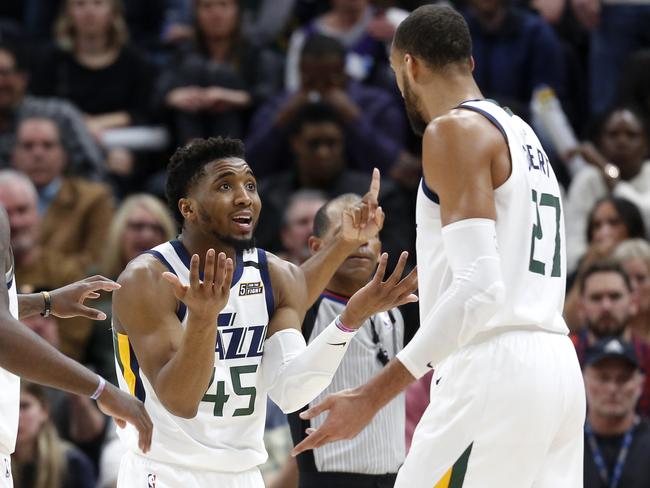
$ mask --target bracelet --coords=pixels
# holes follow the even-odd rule
[[[335,322],[336,327],[340,330],[344,332],[351,333],[356,332],[356,329],[354,329],[347,327],[342,323],[340,319],[340,315],[336,317]]]
[[[44,317],[48,317],[50,315],[52,302],[50,293],[46,291],[41,291],[41,294],[44,300],[44,310],[39,314]]]
[[[98,375],[99,380],[99,384],[97,388],[93,394],[89,397],[93,400],[97,400],[103,392],[105,388],[106,384],[106,380],[103,377]]]

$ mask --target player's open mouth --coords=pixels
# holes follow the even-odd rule
[[[252,216],[248,214],[241,214],[233,216],[232,220],[236,225],[236,226],[242,230],[248,231],[252,229]]]

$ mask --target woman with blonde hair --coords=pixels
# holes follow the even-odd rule
[[[647,341],[650,341],[650,244],[644,239],[640,238],[626,240],[619,244],[614,251],[613,256],[621,265],[629,277],[633,295],[637,304],[638,313],[630,320],[630,326],[637,336]]]
[[[69,99],[86,114],[86,126],[99,141],[106,130],[141,124],[147,121],[154,75],[153,69],[143,55],[128,43],[128,30],[124,15],[122,0],[65,0],[61,13],[55,24],[56,47],[44,55],[30,79],[32,93],[41,96],[54,96]],[[110,153],[108,163],[120,160],[115,153]]]
[[[159,199],[147,194],[134,194],[123,201],[113,219],[110,229],[102,266],[102,273],[113,278],[117,278],[128,262],[143,252],[176,236],[177,228],[165,205]]]
[[[50,418],[49,404],[45,387],[22,380],[21,385],[19,426],[15,453],[12,457],[12,469],[16,488],[95,488],[95,476],[91,461],[78,449],[60,438]]]

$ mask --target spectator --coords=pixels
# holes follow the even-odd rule
[[[326,203],[327,199],[325,194],[319,191],[309,190],[299,190],[291,196],[283,216],[282,225],[280,235],[284,252],[278,255],[284,259],[297,265],[300,265],[310,257],[310,252],[308,244],[308,239],[312,235],[314,218],[319,208]]]
[[[50,419],[49,406],[44,387],[22,380],[21,385],[19,426],[15,452],[12,458],[12,469],[17,488],[43,488],[50,487],[73,488],[95,488],[95,475],[90,460],[76,448],[61,439]]]
[[[613,101],[621,70],[629,54],[642,48],[650,46],[650,32],[647,27],[650,23],[650,7],[645,0],[630,0],[621,2],[616,0],[572,0],[574,13],[584,27],[591,31],[591,37],[589,61],[589,71],[591,108],[592,114],[602,114]]]
[[[565,302],[564,317],[570,329],[574,330],[582,324],[578,315],[579,289],[582,274],[595,262],[610,258],[617,245],[629,238],[645,238],[646,234],[645,226],[639,210],[635,205],[625,199],[614,197],[606,197],[597,202],[588,217],[586,236],[589,247],[580,259],[578,269],[570,274],[567,281],[568,292]]]
[[[38,193],[38,205],[39,213],[42,217],[40,242],[51,249],[56,249],[64,255],[75,256],[81,272],[86,275],[97,269],[112,215],[112,198],[109,188],[102,184],[91,182],[67,175],[68,155],[63,145],[57,124],[54,120],[46,118],[25,118],[18,127],[16,144],[12,157],[12,165],[15,169],[24,173],[33,181]]]
[[[27,77],[24,66],[14,50],[5,45],[0,44],[0,167],[8,167],[11,153],[14,146],[17,127],[23,119],[31,117],[46,117],[54,119],[59,127],[70,158],[70,172],[76,175],[96,179],[103,175],[105,168],[102,153],[85,127],[81,113],[70,103],[59,99],[25,96]]]
[[[291,194],[302,189],[319,190],[331,198],[347,193],[361,192],[367,187],[370,176],[348,168],[344,152],[344,126],[335,110],[323,103],[305,105],[297,114],[290,132],[290,146],[294,154],[295,165],[293,171],[286,171],[269,177],[260,184],[259,190],[262,201],[262,211],[256,232],[259,246],[272,251],[281,249],[280,232],[283,214]],[[394,264],[402,250],[411,250],[413,243],[414,226],[404,217],[407,213],[406,201],[397,186],[388,180],[382,181],[379,200],[386,214],[386,222],[381,234],[384,246]]]
[[[363,486],[393,486],[398,469],[405,459],[405,416],[404,395],[398,395],[354,438],[317,448],[301,454],[296,458],[298,467],[300,488],[323,488],[327,487],[348,488]],[[360,386],[382,370],[403,346],[404,322],[398,308],[371,316],[351,342],[344,358],[330,383],[304,410],[319,403],[331,393]],[[321,296],[307,313],[302,325],[302,332],[307,342],[312,342],[336,316],[343,311],[350,297],[365,285],[373,276],[381,251],[381,241],[376,234],[355,251],[338,267]],[[309,239],[312,254],[336,237],[336,228],[342,220],[344,210],[360,201],[360,196],[347,194],[330,201],[318,211],[314,224],[314,235]],[[297,411],[289,415],[294,445],[306,438],[305,429],[310,428],[317,429],[322,423],[322,417],[307,421],[300,419]]]
[[[301,84],[298,90],[291,90],[274,97],[259,109],[252,120],[247,143],[247,156],[258,177],[264,177],[289,168],[290,159],[288,133],[298,111],[310,102],[323,101],[334,107],[345,127],[345,140],[349,156],[350,166],[355,169],[369,171],[375,165],[387,175],[390,168],[400,157],[406,139],[406,122],[402,108],[390,94],[378,89],[364,86],[348,79],[344,71],[345,50],[341,43],[329,37],[313,34],[306,42],[302,50],[300,64]]]
[[[528,109],[534,90],[543,85],[553,88],[561,99],[566,93],[566,80],[564,56],[560,42],[553,30],[544,19],[532,13],[511,7],[506,0],[469,0],[467,8],[464,12],[471,34],[473,46],[473,55],[475,62],[474,76],[484,95],[499,101],[523,117],[528,118]]]
[[[41,219],[38,213],[38,199],[35,187],[27,176],[12,170],[1,170],[0,175],[0,202],[8,214],[11,233],[11,242],[15,264],[15,274],[23,292],[31,292],[37,289],[52,289],[83,278],[84,274],[75,255],[62,254],[59,249],[45,245],[41,242]],[[59,331],[61,342],[60,350],[67,355],[76,358],[83,358],[84,348],[92,326],[87,319],[77,317],[61,321],[63,326]]]
[[[281,63],[273,52],[252,48],[240,34],[240,14],[239,3],[235,0],[195,0],[194,4],[196,40],[181,48],[176,59],[172,60],[158,81],[157,96],[157,105],[170,111],[178,141],[183,144],[196,137],[223,136],[244,137],[249,111],[260,101],[277,92],[281,85]]]
[[[645,239],[637,238],[624,241],[616,247],[613,255],[614,259],[618,261],[629,276],[635,302],[637,306],[637,313],[630,319],[630,327],[633,332],[641,338],[650,342],[650,245]]]
[[[587,416],[585,427],[584,488],[605,488],[614,486],[629,488],[644,488],[650,485],[650,471],[647,466],[650,455],[650,426],[647,420],[639,418],[634,408],[641,393],[644,376],[633,348],[627,343],[616,338],[608,338],[601,341],[588,351],[583,373],[586,388]]]
[[[581,365],[585,362],[586,351],[600,340],[610,337],[616,337],[631,343],[644,370],[650,368],[650,344],[637,337],[629,327],[630,318],[636,313],[636,305],[633,300],[629,278],[618,264],[614,262],[602,261],[594,264],[587,269],[581,281],[581,301],[580,305],[584,328],[571,336]],[[648,416],[650,412],[650,381],[647,377],[638,407],[641,414]]]
[[[586,168],[576,175],[569,189],[566,204],[568,266],[570,270],[575,269],[578,259],[585,250],[585,226],[587,222],[586,216],[597,200],[609,195],[625,198],[637,205],[641,211],[647,226],[650,225],[650,164],[648,164],[648,142],[646,129],[642,118],[631,109],[619,107],[611,110],[602,117],[602,121],[596,126],[594,144],[586,143],[581,145],[577,151],[593,166]]]
[[[289,42],[286,73],[286,87],[291,91],[298,90],[304,83],[301,78],[305,75],[300,66],[304,45],[310,36],[317,34],[329,36],[339,41],[344,47],[344,64],[346,74],[355,80],[393,91],[395,87],[389,65],[386,42],[392,40],[391,33],[383,38],[378,34],[382,31],[377,28],[377,18],[384,19],[383,13],[376,12],[369,0],[331,0],[330,10],[317,17],[304,27],[294,32]]]
[[[650,49],[646,49],[630,55],[623,69],[620,79],[618,90],[617,99],[620,104],[637,107],[644,120],[650,120]]]

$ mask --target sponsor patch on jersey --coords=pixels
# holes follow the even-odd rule
[[[257,282],[241,283],[239,289],[239,296],[246,296],[260,294],[263,292],[263,283],[259,281]]]

